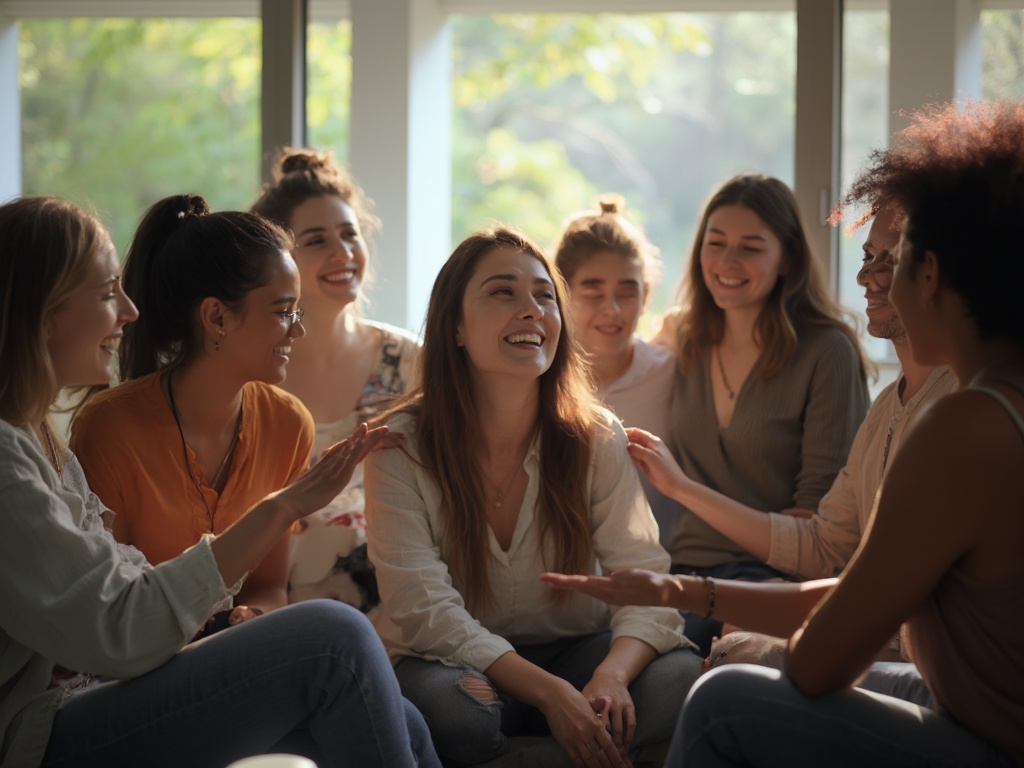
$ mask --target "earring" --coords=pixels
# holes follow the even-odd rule
[[[221,350],[220,338],[215,339],[214,348],[217,353]],[[218,329],[217,333],[219,337],[224,337],[226,333],[222,330]]]

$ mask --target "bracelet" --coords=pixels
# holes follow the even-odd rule
[[[704,618],[709,619],[713,618],[716,601],[716,585],[712,577],[704,576],[704,582],[708,592],[708,598],[707,609]]]

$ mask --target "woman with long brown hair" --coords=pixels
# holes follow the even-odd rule
[[[406,448],[387,461],[376,455],[366,468],[370,556],[376,567],[385,614],[378,628],[394,660],[403,691],[424,712],[442,758],[461,764],[481,763],[502,753],[506,735],[550,732],[576,765],[624,765],[631,750],[662,739],[700,667],[700,659],[684,646],[678,613],[662,609],[608,609],[590,598],[556,596],[539,583],[538,575],[550,566],[580,574],[638,566],[666,572],[669,562],[626,449],[625,433],[611,414],[596,405],[578,348],[562,324],[566,286],[536,246],[516,231],[500,229],[470,235],[452,254],[435,282],[428,310],[422,360],[423,386],[391,414],[388,425],[407,434]]]
[[[856,337],[828,292],[804,232],[793,192],[778,179],[746,173],[727,181],[707,202],[692,250],[688,275],[680,296],[680,310],[670,315],[660,338],[675,347],[680,363],[672,404],[671,430],[682,471],[671,485],[649,474],[658,488],[684,506],[669,543],[674,572],[758,581],[786,575],[768,566],[772,544],[770,512],[812,514],[845,463],[854,437],[868,407],[865,365]],[[689,613],[685,632],[706,653],[721,624]],[[632,453],[643,468],[650,450],[670,461],[661,441],[648,433],[631,431]]]

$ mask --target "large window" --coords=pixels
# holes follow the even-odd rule
[[[22,21],[19,48],[19,71],[22,113],[23,187],[25,194],[54,194],[95,209],[111,231],[117,248],[122,254],[141,213],[156,200],[174,193],[200,193],[218,210],[249,206],[259,186],[260,27],[256,19],[30,19]]]
[[[321,149],[334,148],[338,161],[345,164],[348,155],[349,120],[351,87],[351,22],[347,20],[314,20],[308,26],[307,51],[307,98],[306,102],[307,136],[310,145]]]
[[[622,194],[629,210],[662,252],[666,275],[654,298],[653,312],[667,307],[686,262],[703,201],[718,184],[740,171],[757,170],[792,182],[794,161],[795,13],[787,12],[633,15],[466,15],[454,19],[453,241],[496,220],[522,228],[545,246],[553,242],[566,215],[595,206],[600,193]]]

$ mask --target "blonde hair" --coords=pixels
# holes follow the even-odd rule
[[[487,521],[483,513],[483,485],[475,456],[479,441],[477,409],[471,390],[470,362],[466,350],[455,343],[466,288],[481,258],[495,248],[508,247],[540,260],[552,278],[557,306],[563,317],[568,288],[536,245],[516,230],[499,228],[472,234],[457,247],[438,274],[430,297],[421,356],[422,384],[390,412],[410,412],[416,416],[418,449],[423,463],[441,489],[444,546],[450,570],[465,584],[465,601],[470,608],[493,602],[494,596],[488,575]],[[545,566],[566,573],[587,573],[593,555],[586,487],[596,403],[581,350],[564,326],[550,367],[540,378],[539,411],[535,428],[541,451],[538,511],[543,540],[551,542],[554,561]],[[548,593],[557,605],[566,602],[567,595]]]
[[[40,423],[52,407],[60,391],[47,343],[47,325],[66,300],[82,283],[91,265],[100,254],[113,248],[109,235],[99,221],[73,204],[53,197],[24,197],[0,206],[0,277],[3,286],[0,307],[0,418],[20,426]]]
[[[661,263],[658,257],[659,251],[647,238],[642,229],[624,216],[625,201],[618,195],[605,195],[600,198],[597,212],[587,211],[573,215],[566,222],[555,250],[555,264],[566,281],[571,281],[574,274],[585,261],[598,252],[612,252],[640,267],[646,290],[661,278]]]

